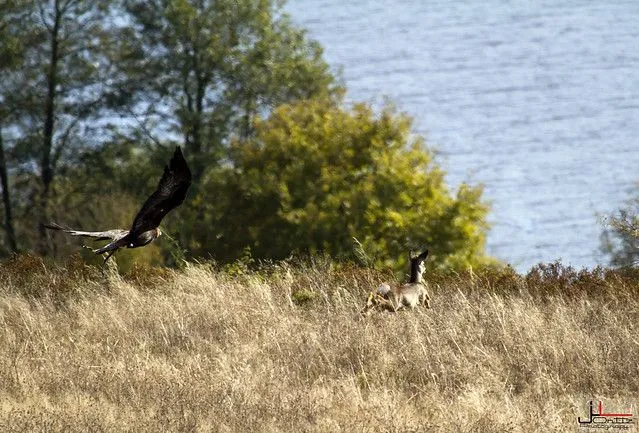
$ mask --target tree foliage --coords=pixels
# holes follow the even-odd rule
[[[318,44],[306,40],[304,32],[292,26],[277,0],[161,0],[147,1],[128,0],[124,3],[134,25],[138,56],[132,56],[131,76],[135,78],[141,99],[135,108],[139,118],[146,119],[148,130],[163,131],[181,141],[191,157],[194,179],[199,179],[208,167],[215,165],[225,158],[229,137],[235,135],[248,136],[254,115],[268,111],[277,104],[330,92],[334,80],[321,56],[322,50]]]
[[[306,253],[324,252],[337,257],[353,258],[357,241],[371,262],[402,265],[408,250],[427,246],[432,249],[435,262],[441,265],[461,266],[483,262],[487,206],[481,200],[482,188],[461,185],[454,195],[449,192],[444,181],[444,173],[433,160],[433,156],[421,138],[410,133],[411,120],[387,107],[378,116],[367,105],[359,104],[348,110],[330,100],[319,98],[281,106],[267,119],[256,121],[256,137],[233,142],[230,167],[221,168],[207,178],[201,194],[195,198],[203,209],[200,221],[191,221],[199,235],[199,242],[191,248],[201,253],[212,251],[218,258],[236,258],[248,247],[257,258],[284,258],[293,252]]]

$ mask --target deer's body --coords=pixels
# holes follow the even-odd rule
[[[430,309],[430,297],[428,293],[427,286],[423,278],[423,274],[425,270],[425,266],[424,262],[428,255],[428,249],[425,252],[416,257],[411,257],[411,274],[409,282],[401,285],[393,286],[387,283],[383,283],[378,287],[377,291],[370,294],[365,307],[362,313],[366,313],[373,308],[378,308],[395,312],[402,308],[408,308],[412,309],[419,305],[424,305]]]
[[[395,311],[401,308],[408,307],[412,309],[419,305],[424,305],[428,308],[430,308],[430,297],[428,293],[426,284],[422,281],[417,283],[409,283],[394,287],[392,287],[386,283],[381,285],[378,289],[378,294],[384,298],[389,300],[393,304]]]

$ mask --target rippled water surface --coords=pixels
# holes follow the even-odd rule
[[[487,252],[524,270],[536,262],[560,259],[575,266],[592,266],[606,261],[599,252],[600,225],[598,215],[613,212],[628,198],[639,177],[639,1],[509,1],[343,0],[290,0],[286,7],[296,24],[308,29],[310,35],[324,46],[326,59],[337,70],[342,69],[350,100],[381,104],[385,95],[415,118],[415,127],[439,153],[452,187],[464,181],[486,184],[485,197],[493,204]]]

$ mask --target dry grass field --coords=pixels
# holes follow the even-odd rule
[[[586,402],[591,399],[603,399],[608,407],[636,410],[639,396],[639,272],[601,270],[578,272],[554,264],[535,268],[525,277],[510,270],[429,277],[433,308],[359,316],[365,297],[385,276],[370,270],[338,266],[322,260],[311,264],[281,264],[246,273],[237,267],[221,271],[208,264],[192,264],[179,271],[160,269],[133,269],[126,275],[108,274],[75,258],[63,267],[45,266],[39,258],[18,257],[0,267],[0,432],[550,432],[577,431],[577,416],[586,416]]]

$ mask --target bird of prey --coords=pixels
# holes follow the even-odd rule
[[[105,262],[120,248],[135,248],[145,246],[161,235],[159,224],[168,212],[183,203],[188,189],[191,183],[191,172],[178,145],[169,164],[165,168],[156,191],[148,198],[136,216],[129,230],[121,229],[94,232],[75,230],[52,222],[44,225],[47,229],[59,230],[74,236],[82,236],[96,238],[96,240],[112,240],[106,245],[97,249],[92,249],[93,253],[100,254],[107,253]]]

